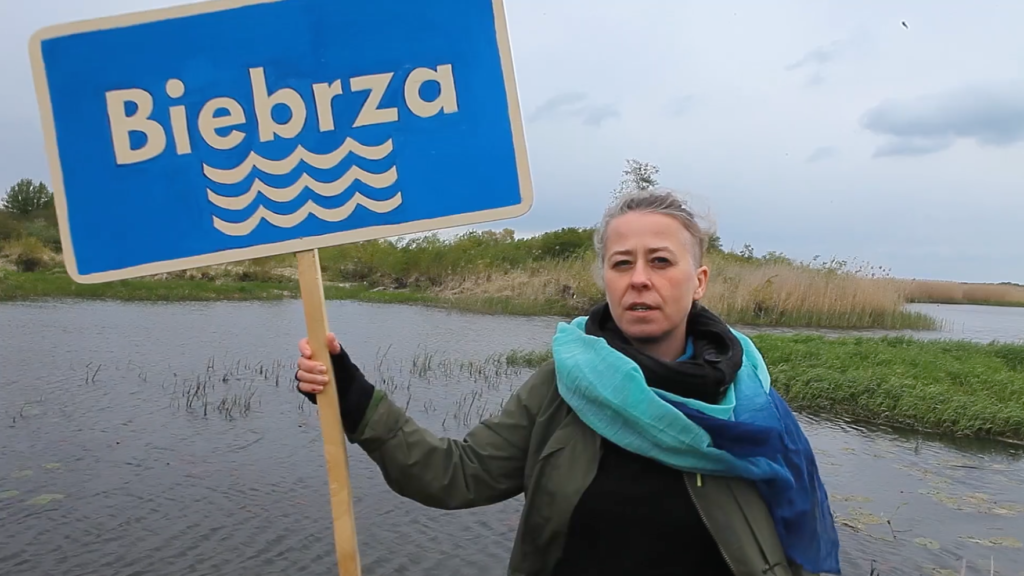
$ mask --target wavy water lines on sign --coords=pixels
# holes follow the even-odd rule
[[[371,160],[380,160],[392,152],[393,144],[390,139],[379,145],[365,145],[347,137],[340,147],[333,152],[322,154],[311,153],[300,145],[286,158],[278,160],[271,160],[258,155],[255,151],[251,152],[245,160],[236,167],[228,169],[219,169],[203,164],[204,175],[215,183],[226,185],[237,184],[246,178],[255,167],[265,173],[273,175],[284,175],[296,168],[301,161],[317,169],[327,169],[334,168],[350,153]]]
[[[306,187],[323,197],[333,197],[342,193],[357,180],[378,189],[393,185],[397,180],[397,169],[393,166],[383,173],[378,174],[366,171],[354,165],[340,178],[332,182],[321,182],[314,179],[307,174],[303,174],[297,182],[285,188],[277,188],[269,186],[257,178],[247,192],[239,196],[224,196],[207,189],[209,201],[222,208],[232,210],[244,209],[260,194],[274,202],[282,203],[294,200]]]
[[[379,174],[353,165],[338,179],[331,181],[319,181],[298,168],[301,162],[314,169],[327,170],[336,168],[349,153],[371,160],[382,160],[394,150],[391,140],[375,146],[364,145],[348,137],[335,151],[325,154],[311,153],[300,145],[284,159],[270,160],[252,152],[238,167],[222,170],[204,165],[204,172],[212,183],[228,186],[242,182],[255,170],[274,176],[294,175],[297,179],[293,184],[279,188],[270,185],[258,176],[243,194],[233,195],[207,187],[207,198],[213,207],[233,211],[245,211],[250,215],[241,221],[226,220],[216,214],[212,215],[214,227],[222,233],[232,236],[244,236],[250,234],[264,221],[279,228],[294,228],[312,215],[326,222],[335,223],[347,219],[360,205],[379,214],[392,211],[402,203],[402,194],[398,190],[389,198],[381,200],[367,196],[357,191],[339,207],[328,207],[318,204],[318,200],[344,195],[358,180],[363,186],[381,190],[395,185],[398,180],[398,170],[394,165]],[[272,206],[288,203],[298,199],[304,190],[309,190],[315,197],[306,201],[299,209],[289,213]]]
[[[252,232],[262,219],[278,227],[289,228],[296,226],[312,214],[325,221],[332,222],[338,222],[348,217],[360,205],[378,213],[387,213],[401,205],[402,199],[400,191],[388,199],[380,201],[371,199],[356,192],[352,198],[342,206],[332,209],[320,207],[311,200],[295,212],[290,214],[280,214],[273,212],[262,206],[250,217],[244,221],[236,223],[226,222],[214,216],[214,226],[223,233],[234,236],[243,236]]]

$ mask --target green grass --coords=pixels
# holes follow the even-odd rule
[[[531,351],[527,350],[516,349],[507,353],[504,358],[506,363],[511,367],[536,368],[553,358],[550,350]]]
[[[1024,442],[1024,345],[942,340],[920,340],[907,337],[878,337],[763,334],[750,335],[768,364],[774,387],[794,410],[853,418],[917,430],[938,432],[958,436],[989,437]],[[550,351],[527,352],[515,350],[507,354],[508,365],[535,368],[552,357]]]
[[[204,301],[233,300],[274,300],[293,297],[297,294],[297,285],[275,282],[237,281],[213,281],[189,279],[167,279],[163,280],[135,279],[96,284],[82,284],[74,282],[62,269],[45,272],[26,272],[0,271],[0,301],[11,301],[44,298],[110,299],[124,301]]]
[[[259,281],[214,277],[210,279],[168,278],[159,280],[147,278],[133,279],[97,284],[76,284],[61,268],[42,272],[18,272],[10,270],[0,270],[0,301],[64,298],[79,299],[105,299],[123,301],[171,302],[204,301],[264,301],[300,298],[298,283],[293,279],[282,279]],[[324,291],[326,300],[353,300],[372,303],[391,304],[414,304],[488,314],[519,315],[570,315],[575,311],[563,301],[553,299],[547,302],[526,302],[499,296],[443,296],[429,293],[417,287],[400,290],[374,290],[373,286],[361,283],[348,285],[324,283]]]
[[[75,282],[61,270],[52,270],[47,272],[26,272],[0,271],[0,301],[11,301],[44,298],[106,299],[126,301],[214,301],[294,299],[300,296],[298,284],[293,280],[257,281],[226,280],[221,278],[212,280],[171,278],[157,280],[146,278],[124,280],[98,284],[81,284]],[[325,296],[329,299],[359,299],[376,302],[390,302],[395,300],[394,293],[383,292],[375,293],[365,286],[340,286],[328,284],[324,286]]]
[[[770,367],[774,386],[794,409],[834,414],[912,428],[966,436],[980,436],[1024,440],[1024,346],[1012,344],[984,344],[952,340],[925,341],[904,337],[852,337],[832,338],[816,335],[759,334],[752,337]]]

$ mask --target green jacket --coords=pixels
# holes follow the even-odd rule
[[[485,506],[525,493],[525,501],[508,568],[509,576],[548,576],[559,558],[573,508],[595,474],[601,454],[601,438],[573,413],[557,391],[553,361],[540,367],[508,400],[501,413],[475,426],[462,440],[439,437],[416,423],[378,389],[357,431],[348,437],[378,465],[386,482],[396,493],[427,506],[448,510]],[[754,485],[744,480],[686,473],[686,483],[704,519],[736,576],[806,576],[804,571],[787,563],[769,512]]]

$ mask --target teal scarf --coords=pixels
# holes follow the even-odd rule
[[[559,392],[576,414],[601,436],[627,450],[683,471],[745,478],[754,481],[770,509],[787,556],[810,572],[839,574],[838,539],[827,498],[810,445],[784,401],[771,389],[769,372],[759,352],[750,339],[730,327],[743,346],[743,364],[720,404],[710,404],[649,387],[638,364],[610,346],[603,338],[585,334],[586,316],[557,326],[552,348]]]

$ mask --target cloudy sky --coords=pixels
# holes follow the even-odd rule
[[[750,242],[758,253],[773,249],[801,259],[835,256],[885,266],[898,276],[973,281],[1024,281],[1024,111],[1024,2],[1007,0],[972,3],[948,0],[781,0],[765,1],[605,0],[505,0],[537,199],[531,213],[517,221],[497,223],[525,233],[596,223],[629,156],[659,165],[661,184],[695,196],[713,215],[725,245],[737,248]],[[176,4],[176,0],[3,0],[0,22],[0,184],[5,188],[21,177],[49,180],[26,50],[30,32],[52,23]]]

